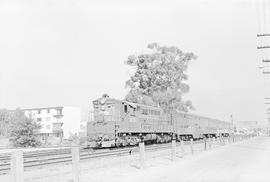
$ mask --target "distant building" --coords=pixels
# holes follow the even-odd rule
[[[74,134],[79,134],[80,125],[81,117],[81,112],[79,108],[73,107],[67,107],[62,106],[58,107],[49,107],[39,108],[23,109],[24,112],[27,117],[32,118],[41,124],[42,127],[39,132],[41,135],[46,136],[62,137],[67,138]]]
[[[255,129],[260,127],[257,121],[238,121],[236,124],[237,128],[250,129]]]
[[[81,114],[82,114],[80,125],[79,136],[82,137],[86,137],[87,135],[87,123],[92,121],[94,120],[93,115],[93,111],[87,110],[83,110]]]

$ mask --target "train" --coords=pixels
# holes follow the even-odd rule
[[[91,147],[103,148],[112,147],[131,146],[136,145],[141,141],[148,143],[164,143],[169,142],[173,139],[180,140],[187,140],[191,139],[196,140],[209,137],[229,136],[233,130],[233,125],[228,122],[201,116],[184,112],[176,112],[168,114],[161,109],[163,108],[129,102],[125,100],[117,100],[106,95],[93,101],[94,115],[94,120],[87,123],[87,128],[88,146]]]

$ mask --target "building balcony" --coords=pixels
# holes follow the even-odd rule
[[[53,116],[58,119],[63,117],[63,114],[59,113],[61,114],[54,114]]]
[[[64,124],[61,122],[55,122],[57,123],[52,123],[52,129],[53,133],[58,133],[63,132],[62,125]]]

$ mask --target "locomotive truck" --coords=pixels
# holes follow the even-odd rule
[[[147,143],[162,143],[169,142],[174,138],[177,140],[187,140],[191,138],[195,140],[205,137],[209,137],[228,136],[232,131],[233,125],[227,122],[182,112],[175,112],[172,114],[166,114],[160,107],[156,107],[135,103],[128,102],[124,100],[113,99],[107,96],[103,97],[93,101],[94,111],[94,121],[87,123],[87,134],[90,147],[96,147],[100,148],[109,147],[115,147],[133,145],[137,145],[142,140]]]

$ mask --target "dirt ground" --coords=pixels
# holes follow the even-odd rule
[[[176,161],[171,161],[171,149],[167,149],[159,151],[146,152],[146,164],[145,168],[141,169],[139,157],[139,153],[134,153],[130,155],[91,159],[85,161],[81,161],[80,166],[81,170],[80,175],[80,182],[98,182],[141,181],[139,182],[148,181],[162,182],[181,181],[187,182],[200,181],[200,182],[207,181],[270,181],[269,175],[266,170],[270,168],[270,137],[257,137],[248,140],[232,143],[220,147],[216,146],[204,152],[204,144],[198,144],[194,146],[195,153],[191,156],[191,149],[189,145],[184,147],[185,153],[183,158],[180,147],[176,149]],[[24,178],[25,182],[72,182],[72,168],[71,164],[58,164],[26,170],[24,174]],[[9,181],[10,175],[0,175],[0,181],[3,182]]]

